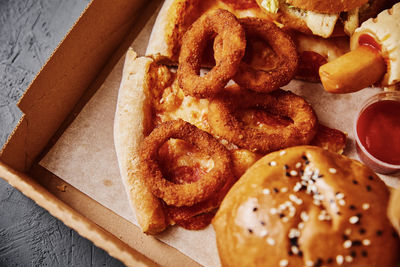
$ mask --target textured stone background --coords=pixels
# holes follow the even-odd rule
[[[9,135],[19,119],[21,114],[15,104],[29,84],[86,6],[90,0],[0,0],[0,148],[5,143]],[[0,266],[122,266],[122,264],[63,224],[22,194],[0,179]]]

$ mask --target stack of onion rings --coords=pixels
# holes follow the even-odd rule
[[[211,97],[221,90],[235,74],[245,52],[246,42],[244,30],[234,15],[228,11],[219,9],[207,13],[199,18],[189,29],[184,35],[179,58],[178,77],[179,84],[186,93],[193,96],[202,98]],[[207,41],[215,37],[216,35],[221,42],[218,56],[214,56],[216,60],[216,65],[203,77],[199,76],[201,64],[202,53],[205,48]]]
[[[237,72],[233,78],[233,80],[243,88],[249,89],[258,92],[263,92],[265,93],[273,91],[289,83],[293,78],[296,72],[298,65],[298,56],[296,47],[290,36],[280,29],[272,22],[256,18],[242,18],[238,20],[246,32],[246,38],[253,37],[259,37],[269,44],[279,59],[280,63],[278,67],[271,70],[259,70],[254,68],[250,65],[242,61]],[[215,57],[218,61],[221,55],[221,40],[218,35],[214,44]]]
[[[309,144],[315,135],[317,130],[317,118],[311,106],[302,98],[288,91],[281,90],[277,90],[271,93],[266,94],[250,92],[235,94],[222,92],[209,103],[208,121],[212,129],[212,132],[240,147],[259,152],[266,153],[284,148],[298,145]],[[238,109],[248,109],[251,108],[260,108],[266,110],[271,110],[275,113],[289,118],[294,122],[283,128],[268,127],[268,125],[263,129],[256,129],[248,127],[234,116],[234,112]]]
[[[163,200],[167,205],[180,206],[192,206],[207,199],[226,184],[227,178],[231,173],[232,163],[229,151],[214,138],[213,136],[182,120],[177,120],[163,123],[153,130],[143,141],[139,150],[140,162],[139,166],[142,177],[146,177],[145,184],[154,195]],[[181,139],[207,152],[212,158],[214,162],[213,168],[197,181],[190,183],[178,184],[171,182],[164,178],[157,159],[157,155],[160,147],[171,138]]]

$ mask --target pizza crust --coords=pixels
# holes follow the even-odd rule
[[[159,61],[162,61],[166,63],[173,63],[178,61],[179,51],[181,44],[181,37],[189,26],[200,15],[199,13],[196,17],[194,9],[200,5],[199,0],[166,0],[163,5],[158,15],[152,30],[146,52],[146,55],[150,55]]]
[[[143,141],[146,128],[146,119],[151,117],[150,111],[145,107],[149,107],[147,95],[148,96],[147,74],[153,59],[144,57],[136,58],[136,53],[130,48],[126,55],[122,80],[119,91],[117,107],[114,124],[114,140],[121,176],[131,205],[135,212],[139,224],[143,231],[150,234],[161,232],[166,226],[166,220],[162,204],[159,199],[151,193],[141,180],[141,177],[137,174],[139,158],[138,153],[139,145]]]

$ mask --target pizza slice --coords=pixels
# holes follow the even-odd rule
[[[210,99],[201,99],[186,95],[178,83],[176,69],[168,67],[152,57],[138,57],[131,48],[126,55],[115,118],[114,131],[115,146],[122,178],[131,204],[139,224],[145,233],[154,234],[161,232],[170,225],[177,224],[188,229],[201,229],[208,225],[224,196],[236,180],[256,161],[266,153],[242,147],[217,135],[210,125],[209,112]],[[251,109],[246,113],[245,111],[235,114],[247,128],[259,128],[268,127],[280,130],[293,123],[290,118],[279,113],[261,109]],[[321,126],[311,143],[339,152],[344,149],[346,136],[338,131]],[[231,82],[225,89],[233,94],[241,88]],[[203,175],[210,181],[209,177],[219,177],[217,182],[209,182],[200,185]],[[284,94],[281,89],[277,94]]]

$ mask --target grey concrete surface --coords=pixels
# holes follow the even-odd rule
[[[16,106],[17,101],[37,73],[89,2],[89,0],[0,0],[0,148],[4,144],[21,116],[20,112]],[[5,182],[0,178],[0,266],[122,266],[122,264],[66,226]]]

